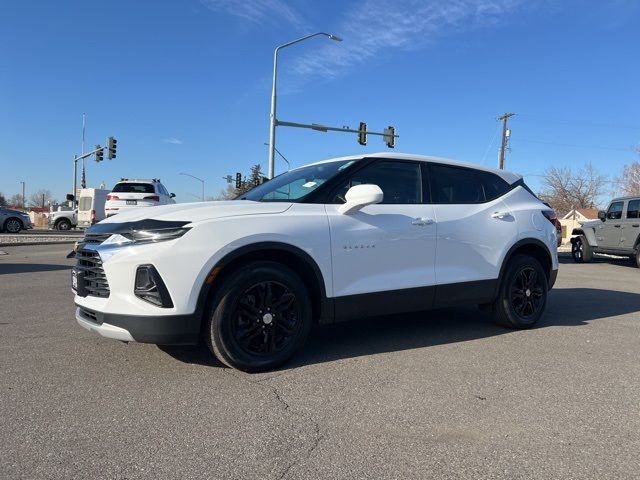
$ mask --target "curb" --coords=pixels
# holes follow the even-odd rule
[[[72,244],[76,242],[76,240],[62,240],[60,241],[56,241],[34,242],[27,242],[5,243],[0,243],[0,247],[7,248],[7,247],[24,246],[47,245],[55,245]]]

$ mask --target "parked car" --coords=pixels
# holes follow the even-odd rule
[[[227,365],[250,372],[272,369],[289,359],[303,345],[313,322],[327,323],[376,315],[416,311],[452,305],[479,304],[500,323],[511,328],[530,328],[544,313],[548,291],[555,282],[558,266],[555,228],[548,216],[548,208],[533,194],[518,174],[438,158],[386,153],[329,160],[292,170],[254,188],[237,200],[170,206],[132,211],[109,218],[87,230],[72,275],[78,324],[103,336],[120,340],[167,344],[195,344],[203,337],[214,355]]]
[[[130,210],[146,207],[171,204],[175,204],[175,193],[169,193],[159,179],[152,179],[148,180],[142,179],[127,179],[123,178],[114,187],[112,191],[107,195],[105,205],[105,213],[107,217]]]
[[[78,226],[81,228],[87,228],[104,219],[105,218],[105,205],[107,196],[110,191],[102,189],[86,188],[81,190],[78,203]]]
[[[571,241],[572,245],[572,255],[575,261],[579,263],[591,261],[594,253],[602,253],[629,257],[640,268],[640,196],[613,198],[606,211],[598,212],[599,219],[584,223],[581,228],[573,229]]]
[[[50,229],[65,231],[72,229],[77,227],[78,220],[77,216],[78,212],[77,208],[72,210],[61,210],[50,212],[48,215],[48,224]]]
[[[33,227],[31,220],[28,214],[20,211],[0,206],[0,231],[14,234],[18,233],[22,230],[32,229]]]

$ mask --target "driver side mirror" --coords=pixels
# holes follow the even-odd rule
[[[170,193],[170,198],[174,198],[176,196],[175,193]]]
[[[345,196],[346,202],[338,208],[338,212],[342,214],[349,214],[358,211],[368,205],[380,203],[383,199],[383,193],[378,185],[370,184],[362,184],[351,187],[347,192]]]
[[[606,218],[606,212],[602,211],[599,211],[598,214],[598,218],[603,222],[605,222]]]

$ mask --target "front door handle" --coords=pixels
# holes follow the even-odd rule
[[[632,226],[633,228],[637,228],[640,227],[640,224],[633,224]]]
[[[491,216],[492,218],[501,219],[511,217],[511,213],[509,212],[494,212]]]
[[[415,226],[423,226],[430,225],[434,223],[434,220],[430,218],[424,217],[420,217],[412,220],[411,224]]]
[[[614,225],[615,228],[619,228],[622,226],[620,225]]]

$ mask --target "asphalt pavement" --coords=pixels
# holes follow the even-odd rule
[[[372,319],[315,328],[303,352],[282,370],[252,376],[223,367],[202,347],[160,347],[101,339],[75,324],[67,245],[1,247],[0,268],[0,477],[9,479],[106,478],[289,479],[628,479],[640,477],[640,272],[627,260],[599,259],[590,264],[576,264],[563,255],[557,286],[550,294],[546,315],[537,329],[510,332],[493,324],[489,317],[474,308],[455,308],[418,314]]]

